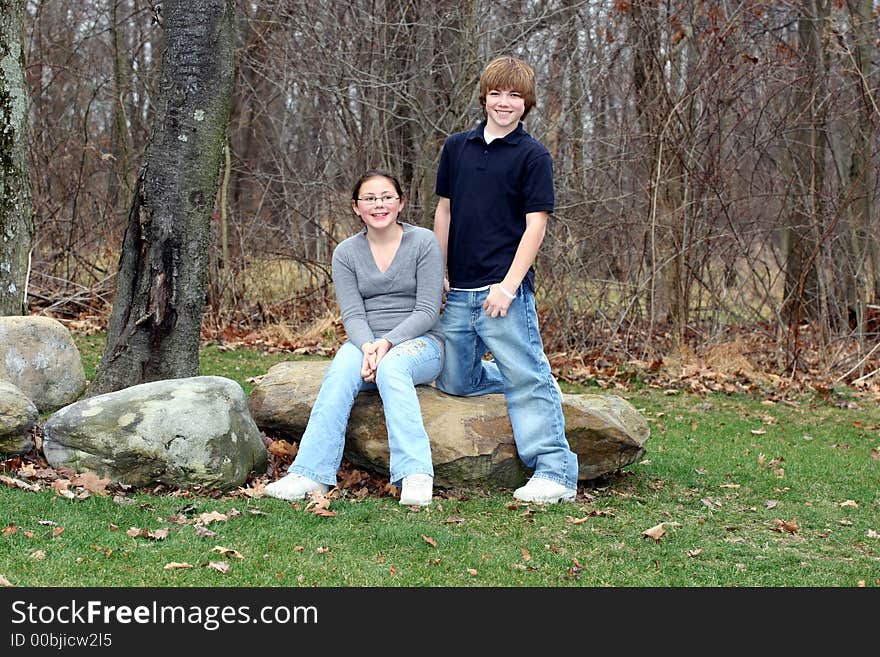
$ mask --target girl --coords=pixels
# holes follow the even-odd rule
[[[312,491],[323,494],[336,484],[336,476],[342,457],[348,418],[358,392],[365,389],[378,389],[383,404],[390,449],[390,481],[402,487],[400,503],[406,505],[430,505],[432,498],[433,470],[429,441],[423,422],[415,386],[432,382],[442,369],[443,339],[433,328],[439,316],[443,289],[443,259],[438,241],[433,232],[398,220],[405,203],[398,179],[386,171],[370,170],[355,183],[350,204],[365,226],[363,230],[338,244],[332,256],[332,273],[337,298],[348,340],[337,352],[323,380],[296,457],[286,476],[266,486],[264,494],[286,500],[304,499]]]

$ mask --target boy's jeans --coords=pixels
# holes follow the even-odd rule
[[[441,368],[441,348],[431,337],[421,336],[394,346],[380,361],[375,383],[365,383],[360,374],[364,354],[352,342],[346,342],[338,351],[326,373],[299,446],[299,451],[289,471],[334,487],[343,454],[347,424],[356,397],[361,390],[378,390],[382,399],[390,450],[390,481],[396,485],[409,474],[422,473],[434,476],[429,441],[424,427],[415,385],[429,383],[434,380]]]
[[[504,392],[519,456],[525,465],[534,469],[534,477],[548,479],[571,488],[577,488],[578,467],[576,454],[572,452],[566,439],[560,393],[543,350],[533,293],[522,284],[504,317],[491,318],[481,306],[490,291],[449,291],[440,325],[445,341],[445,364],[435,385],[446,393],[461,396],[469,396]],[[481,359],[487,350],[493,354],[494,362]]]

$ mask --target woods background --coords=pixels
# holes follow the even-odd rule
[[[537,264],[538,299],[547,352],[572,363],[654,359],[749,340],[761,341],[766,368],[788,376],[822,371],[849,382],[866,380],[878,366],[880,155],[880,7],[876,0],[716,1],[682,0],[515,0],[504,2],[428,0],[238,1],[234,92],[214,212],[205,333],[240,332],[281,326],[285,335],[320,341],[338,328],[329,268],[334,245],[359,228],[348,202],[352,182],[367,167],[382,166],[398,172],[410,200],[405,219],[430,228],[435,204],[433,185],[440,149],[447,134],[471,127],[481,116],[475,88],[483,65],[496,54],[514,54],[531,62],[538,76],[538,103],[525,128],[549,147],[555,162],[557,207]],[[157,100],[163,35],[161,3],[139,0],[28,0],[25,15],[25,74],[30,100],[31,194],[35,229],[29,286],[31,311],[64,317],[109,316],[123,235]]]

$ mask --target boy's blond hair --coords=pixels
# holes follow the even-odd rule
[[[521,94],[525,103],[524,114],[520,117],[524,120],[536,103],[536,86],[534,70],[524,61],[511,56],[501,56],[492,60],[485,68],[481,76],[479,86],[479,102],[485,111],[486,97],[490,90],[507,91],[515,91]]]

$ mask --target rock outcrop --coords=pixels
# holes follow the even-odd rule
[[[29,450],[32,445],[30,431],[38,419],[38,411],[32,401],[14,385],[6,381],[0,380],[0,455],[20,454]]]
[[[521,485],[529,473],[518,458],[503,394],[464,398],[447,395],[430,386],[419,386],[418,395],[427,432],[430,436],[436,483],[442,486],[477,484],[513,487]],[[579,480],[590,480],[624,467],[642,456],[650,432],[646,420],[626,400],[614,395],[577,395],[563,394],[563,409],[566,420],[566,434],[572,449],[579,456]],[[328,365],[328,361],[297,361],[277,364],[257,383],[248,400],[251,415],[261,429],[291,440],[298,440],[304,431],[310,412]],[[381,401],[377,392],[361,392],[350,415],[346,440],[345,457],[356,465],[387,475],[389,458],[387,435]]]
[[[115,481],[136,486],[164,483],[186,488],[198,486],[208,489],[228,489],[242,485],[253,470],[265,467],[268,455],[259,430],[248,411],[245,394],[237,382],[216,375],[156,381],[89,398],[63,408],[49,417],[44,428],[43,449],[48,462],[54,467],[64,466],[79,471],[91,471]]]
[[[68,330],[58,321],[50,318],[37,316],[2,316],[0,320],[0,380],[5,380],[15,385],[31,400],[40,413],[48,413],[76,401],[85,389],[86,381],[80,354]]]

